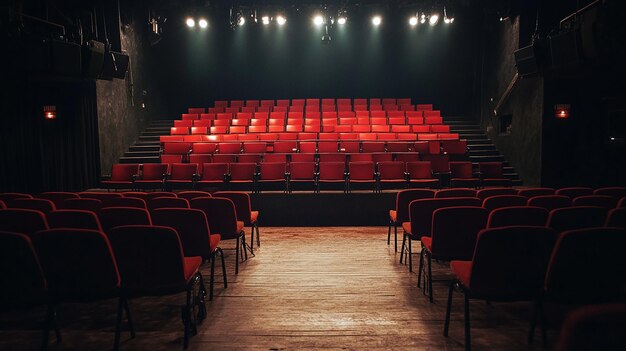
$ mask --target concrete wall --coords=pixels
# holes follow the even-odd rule
[[[98,112],[100,147],[100,158],[102,174],[110,174],[112,164],[117,163],[128,147],[134,143],[140,134],[149,124],[152,120],[162,118],[159,114],[161,107],[147,100],[152,94],[158,95],[156,85],[150,77],[149,45],[142,27],[147,25],[138,19],[131,23],[123,25],[121,32],[122,50],[130,56],[130,63],[125,79],[97,80]]]

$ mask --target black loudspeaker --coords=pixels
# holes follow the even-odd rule
[[[578,33],[578,27],[574,26],[572,29],[565,30],[553,35],[549,37],[552,67],[556,69],[569,68],[574,67],[580,64],[580,52],[578,42],[579,38]]]
[[[115,70],[113,73],[113,77],[116,78],[120,79],[124,79],[128,70],[129,62],[129,56],[126,54],[115,52],[113,52],[113,56],[115,60]]]
[[[21,53],[15,58],[16,62],[15,62],[18,67],[22,67],[26,71],[34,71],[40,73],[49,73],[52,69],[52,56],[51,39],[39,37],[26,37],[17,51]]]
[[[52,72],[60,75],[77,76],[81,74],[81,48],[79,44],[56,40],[52,40]]]
[[[530,75],[538,72],[538,64],[535,52],[535,47],[531,45],[526,47],[521,48],[515,51],[514,54],[517,70],[519,75],[522,76]]]
[[[114,78],[124,79],[128,69],[129,61],[129,55],[121,53],[112,51],[106,51],[104,55],[102,70],[100,77],[102,79],[112,80]]]
[[[82,61],[83,75],[89,77],[94,78],[98,78],[101,72],[104,59],[105,46],[104,43],[93,40],[91,40],[82,45]]]

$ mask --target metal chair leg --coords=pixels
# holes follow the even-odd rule
[[[447,303],[446,313],[445,318],[443,335],[446,337],[448,336],[449,327],[451,310],[452,303],[452,299],[454,288],[455,282],[452,282],[449,287],[449,291]]]

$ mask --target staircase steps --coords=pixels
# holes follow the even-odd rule
[[[512,180],[514,186],[518,186],[523,184],[518,174],[515,170],[506,160],[493,143],[487,136],[477,122],[468,118],[458,117],[444,117],[444,123],[450,126],[451,133],[458,133],[460,138],[467,140],[468,146],[468,158],[473,164],[475,169],[478,170],[478,163],[483,162],[503,162],[503,174],[508,178]]]

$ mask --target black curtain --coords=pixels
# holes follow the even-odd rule
[[[97,186],[100,173],[97,106],[96,101],[96,85],[94,80],[33,79],[18,77],[5,81],[7,86],[4,92],[0,134],[0,192],[16,191],[33,193],[45,191],[78,191]],[[45,120],[43,106],[56,105],[57,118],[53,120]]]

